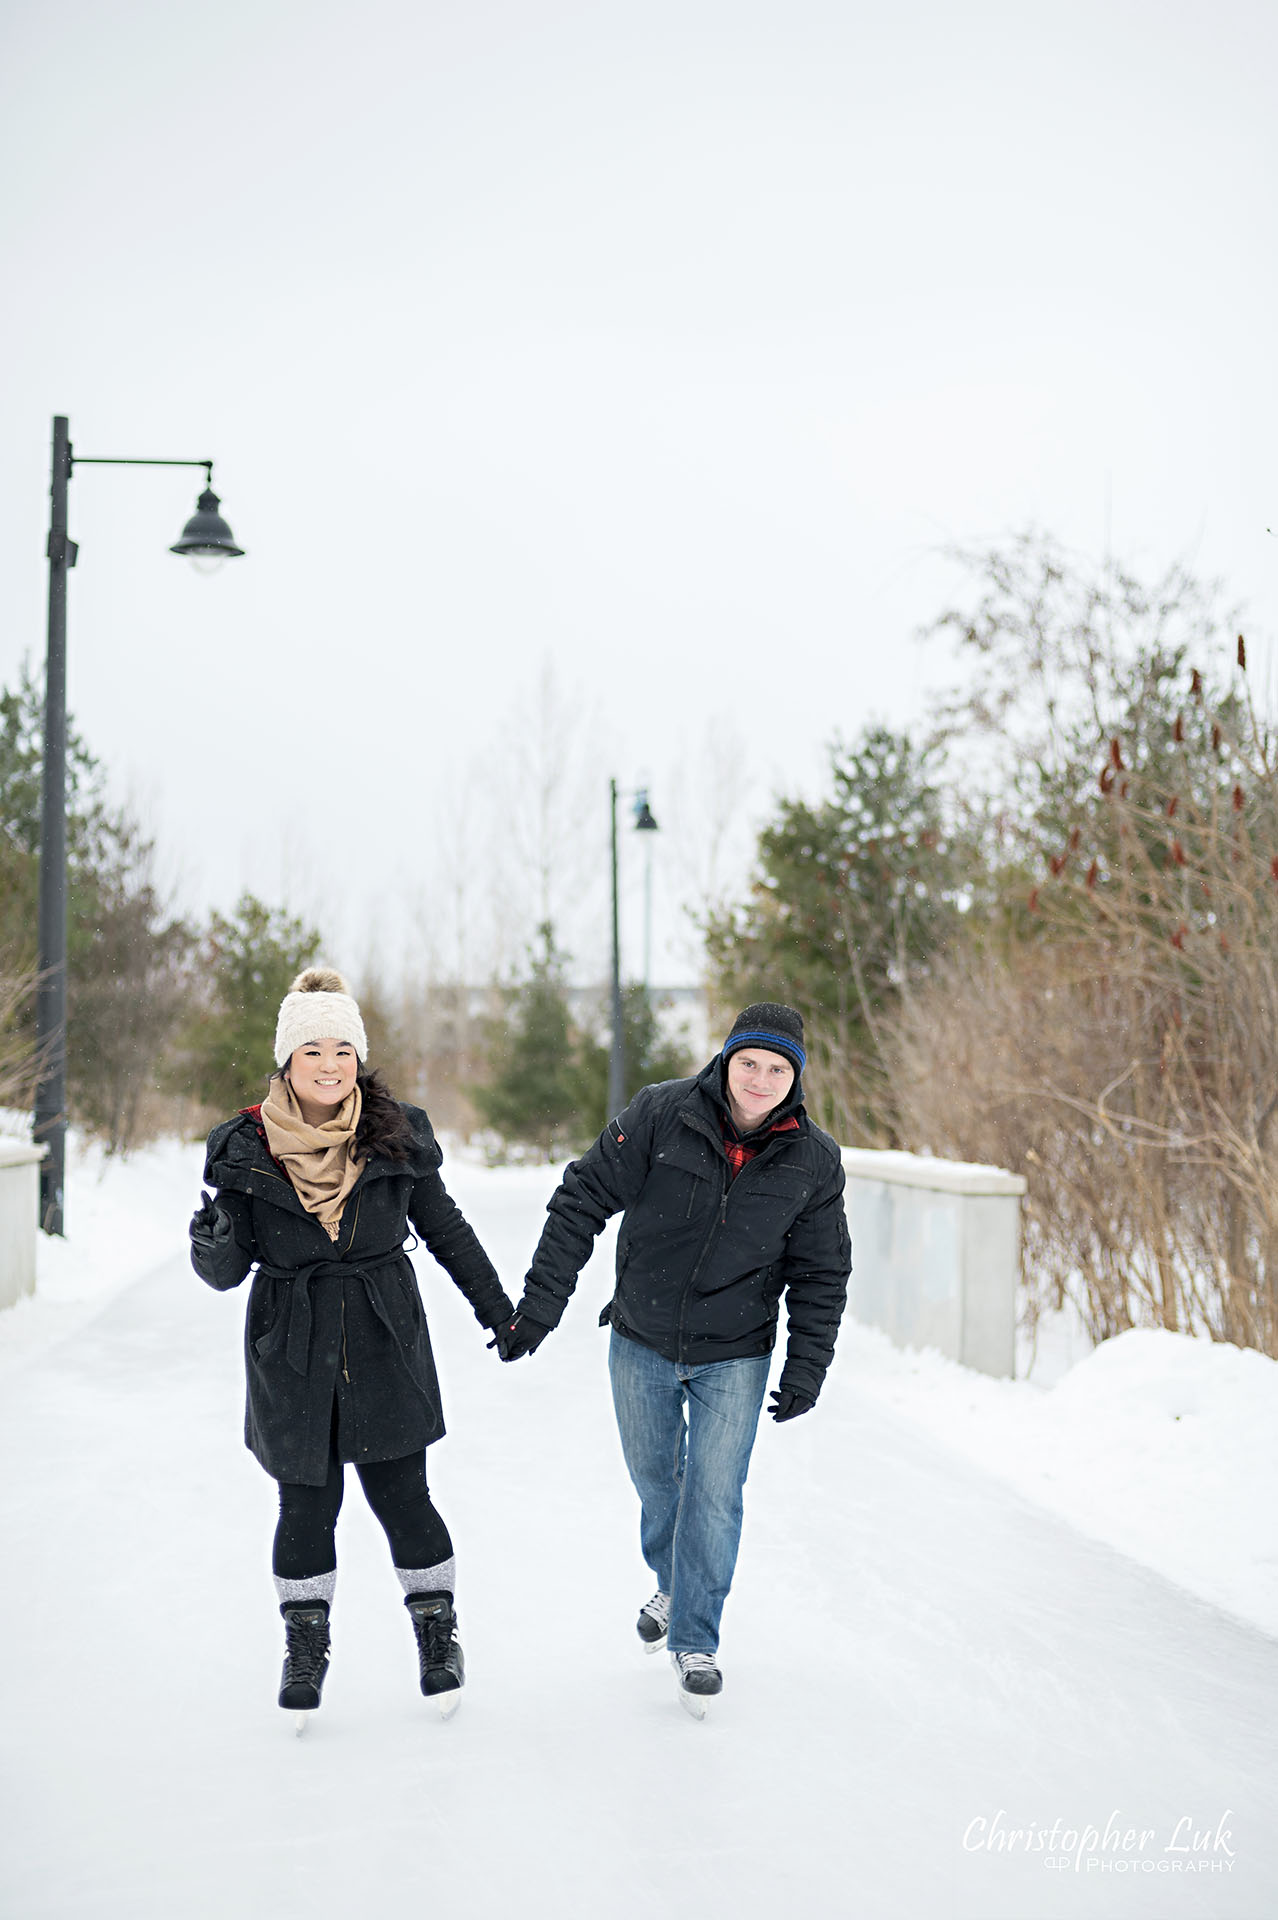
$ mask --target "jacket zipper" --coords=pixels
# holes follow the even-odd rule
[[[718,1217],[712,1222],[688,1279],[681,1290],[677,1340],[677,1359],[680,1364],[688,1364],[685,1358],[685,1326],[686,1310],[693,1286],[704,1264],[716,1232],[726,1225],[726,1214],[729,1192],[733,1182],[728,1176],[728,1163],[720,1140],[716,1140],[708,1127],[701,1124],[698,1118],[693,1118],[690,1123],[696,1131],[702,1132],[719,1151],[724,1176]],[[785,1143],[776,1139],[744,1165],[737,1177],[738,1182],[751,1167],[760,1163]]]
[[[348,1361],[345,1320],[345,1304],[344,1281],[341,1306],[342,1371],[344,1379],[350,1385],[350,1377],[348,1369]]]

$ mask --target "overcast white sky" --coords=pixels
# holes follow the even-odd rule
[[[645,0],[641,3],[226,0],[215,9],[6,0],[0,63],[4,265],[0,681],[44,651],[49,420],[65,411],[78,453],[213,457],[224,510],[249,557],[202,581],[165,551],[193,506],[197,475],[81,468],[72,481],[71,702],[81,730],[143,812],[185,904],[229,906],[244,885],[323,917],[333,958],[357,971],[372,948],[393,968],[405,938],[455,952],[459,901],[477,965],[493,897],[515,942],[532,912],[532,842],[518,792],[525,747],[561,766],[554,907],[583,977],[603,965],[606,779],[649,780],[659,820],[657,975],[692,975],[676,909],[730,813],[756,816],[776,788],[818,787],[827,739],[876,715],[907,722],[948,665],[912,639],[954,584],[935,550],[1037,523],[1072,545],[1153,570],[1180,556],[1227,580],[1260,647],[1278,630],[1274,228],[1277,8],[1262,3],[860,4],[855,0]],[[628,844],[627,953],[639,965],[638,859]]]

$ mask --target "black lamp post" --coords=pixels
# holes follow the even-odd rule
[[[617,818],[618,786],[613,778],[610,783],[612,951],[611,1006],[611,1040],[609,1057],[608,1104],[610,1117],[618,1114],[625,1105],[626,1065],[620,958]],[[658,824],[650,809],[646,789],[639,789],[633,796],[636,831],[658,831]]]
[[[67,573],[76,563],[78,549],[67,533],[69,482],[74,465],[92,464],[202,467],[208,484],[178,542],[169,550],[189,556],[203,570],[244,552],[233,541],[230,528],[217,512],[219,501],[211,489],[212,461],[145,460],[73,456],[66,416],[56,416],[53,423],[50,532],[48,537],[49,587],[39,891],[36,1023],[38,1081],[32,1137],[49,1148],[41,1167],[40,1224],[47,1233],[61,1235],[64,1230],[63,1194],[65,1171],[66,1095],[66,622]]]

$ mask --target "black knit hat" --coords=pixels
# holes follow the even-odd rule
[[[732,1053],[748,1045],[783,1054],[795,1062],[796,1072],[801,1073],[806,1063],[806,1055],[803,1043],[803,1019],[796,1010],[778,1003],[754,1003],[739,1014],[722,1048],[722,1057],[725,1063]]]

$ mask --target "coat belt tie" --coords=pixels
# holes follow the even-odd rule
[[[303,1377],[308,1369],[313,1315],[310,1292],[312,1279],[357,1277],[364,1281],[365,1292],[373,1313],[398,1344],[399,1338],[370,1275],[398,1263],[404,1256],[401,1247],[381,1256],[357,1262],[320,1258],[299,1268],[283,1268],[261,1263],[258,1272],[273,1280],[288,1281],[291,1286],[286,1354],[288,1365]]]

